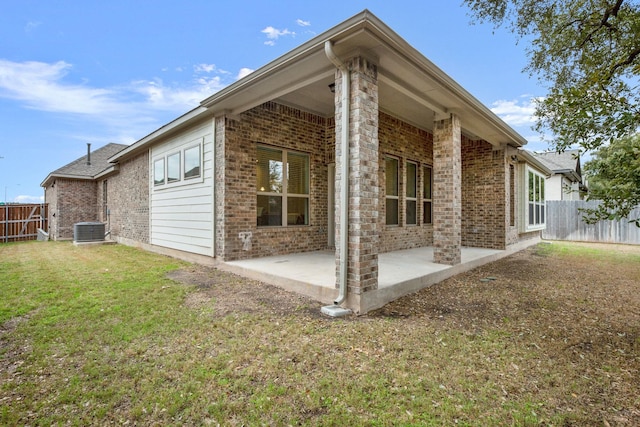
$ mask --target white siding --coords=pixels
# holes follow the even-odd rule
[[[563,186],[563,176],[555,174],[547,178],[546,179],[545,192],[545,196],[546,200],[563,200],[562,184]]]
[[[213,256],[213,139],[211,122],[206,122],[152,148],[150,158],[150,236],[151,244],[202,255]],[[153,167],[154,161],[176,152],[184,153],[184,149],[192,147],[200,142],[202,149],[201,178],[182,180],[176,183],[154,186]]]

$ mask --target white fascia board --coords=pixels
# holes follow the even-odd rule
[[[92,181],[96,178],[90,176],[82,175],[59,174],[49,174],[43,181],[40,185],[42,187],[47,187],[50,181],[57,179],[69,179],[87,181]]]
[[[535,167],[541,172],[545,174],[547,177],[553,175],[553,171],[550,169],[543,163],[533,155],[526,150],[520,148],[518,151],[518,156],[524,159],[526,163],[530,164]]]
[[[137,141],[108,159],[108,163],[116,163],[122,159],[128,157],[132,154],[140,151],[156,141],[159,138],[172,131],[174,131],[188,125],[193,121],[210,113],[207,109],[199,106],[181,116],[156,130],[150,134]]]
[[[217,112],[228,110],[237,113],[242,112],[244,108],[258,105],[273,96],[280,94],[280,88],[260,88],[260,84],[277,73],[295,65],[306,58],[323,51],[325,41],[330,40],[338,47],[338,43],[343,43],[342,49],[348,49],[350,38],[359,33],[365,33],[386,49],[392,51],[419,72],[423,73],[439,85],[444,92],[449,94],[473,114],[489,125],[495,131],[490,133],[493,141],[520,147],[527,144],[527,140],[512,128],[449,76],[369,11],[365,10],[280,57],[202,101],[201,106]],[[422,98],[418,102],[441,114],[456,111]],[[251,101],[245,100],[235,104],[232,99],[243,92],[255,90],[256,99]],[[389,84],[398,83],[393,77],[387,75]]]

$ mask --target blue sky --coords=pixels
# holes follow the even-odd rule
[[[39,186],[48,173],[86,154],[86,143],[96,149],[110,142],[130,144],[198,105],[199,101],[366,8],[373,13],[513,127],[529,141],[527,148],[535,151],[548,149],[540,136],[531,130],[533,109],[531,99],[544,95],[544,88],[521,70],[526,66],[525,43],[517,44],[515,36],[503,30],[496,31],[489,25],[475,25],[467,8],[456,1],[417,0],[413,1],[311,1],[115,0],[103,1],[3,0],[0,15],[0,187],[0,200],[27,202],[42,201],[43,189]]]

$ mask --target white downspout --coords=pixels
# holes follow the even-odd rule
[[[327,40],[325,43],[325,52],[328,59],[342,72],[341,102],[342,106],[341,129],[341,149],[342,155],[341,170],[340,209],[340,237],[339,246],[340,250],[339,273],[339,295],[333,304],[340,305],[345,301],[347,296],[347,283],[348,273],[347,269],[348,249],[348,210],[349,188],[349,163],[350,159],[349,150],[349,121],[350,107],[349,103],[350,81],[350,75],[349,71],[345,65],[335,54],[333,50],[331,41]]]

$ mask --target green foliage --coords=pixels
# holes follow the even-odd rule
[[[504,24],[519,37],[530,41],[528,70],[548,86],[548,95],[537,102],[536,113],[539,120],[535,128],[542,133],[549,131],[553,136],[555,149],[562,151],[577,143],[586,151],[593,150],[613,140],[635,133],[640,125],[640,7],[639,1],[609,0],[464,0],[480,21],[490,22],[497,26]]]
[[[602,200],[601,205],[596,209],[585,209],[585,220],[590,223],[603,219],[611,219],[615,220],[626,218],[634,208],[640,204],[640,134],[613,141],[610,145],[602,147],[594,153],[593,159],[586,163],[584,168],[589,178],[589,200]],[[640,218],[631,218],[630,220],[640,227]]]

